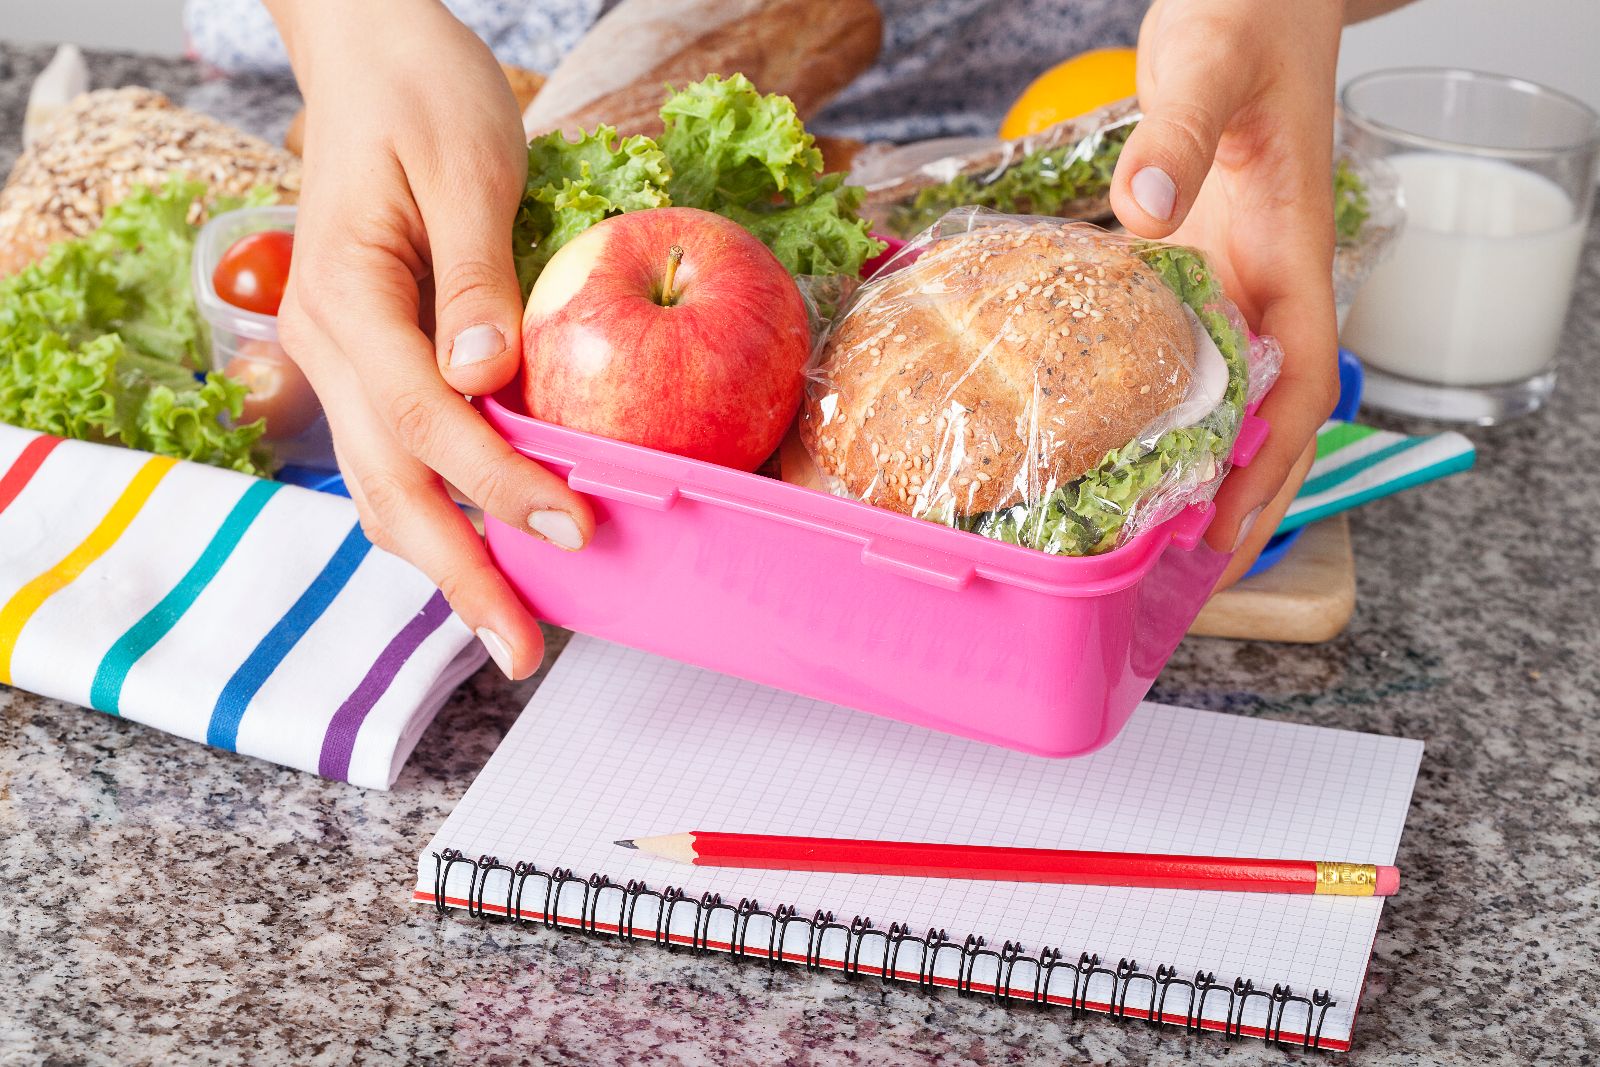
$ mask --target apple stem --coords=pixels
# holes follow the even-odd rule
[[[674,297],[673,286],[676,273],[684,254],[683,249],[677,245],[672,245],[669,251],[669,261],[664,280],[661,301],[662,306],[672,306]]]

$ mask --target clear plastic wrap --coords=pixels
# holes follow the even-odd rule
[[[850,181],[866,189],[862,212],[879,232],[905,238],[924,230],[948,210],[969,204],[1006,212],[1096,221],[1112,216],[1108,198],[1111,178],[1123,144],[1141,117],[1136,100],[1130,98],[1019,139],[948,138],[898,146],[870,145],[855,157]],[[1332,282],[1341,321],[1357,290],[1386,253],[1401,228],[1404,213],[1396,174],[1385,162],[1357,154],[1339,138],[1333,182],[1337,238]]]
[[[824,489],[898,511],[1052,553],[1084,555],[1108,551],[1191,503],[1211,498],[1223,474],[1246,409],[1275,379],[1281,355],[1275,342],[1251,337],[1237,309],[1224,297],[1199,253],[1187,248],[1112,234],[1090,224],[1036,216],[1007,215],[970,207],[948,212],[856,290],[818,342],[798,431]]]
[[[949,210],[964,206],[979,206],[1002,212],[1092,220],[1110,217],[1109,185],[1120,151],[1139,116],[1136,100],[1129,98],[1019,139],[949,139],[889,148],[871,145],[853,160],[850,182],[866,189],[862,212],[879,232],[906,238],[925,230]]]
[[[1335,297],[1341,323],[1358,290],[1391,248],[1403,225],[1404,209],[1397,174],[1385,161],[1360,154],[1346,144],[1341,137],[1335,149],[1334,195],[1337,242],[1335,252],[1333,274]]]

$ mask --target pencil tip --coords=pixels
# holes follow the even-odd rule
[[[612,842],[616,845],[629,849],[637,849],[637,846],[634,840],[630,839],[619,839]]]

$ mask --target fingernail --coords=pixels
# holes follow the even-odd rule
[[[1133,176],[1130,186],[1134,199],[1145,212],[1155,218],[1164,221],[1169,220],[1175,207],[1176,193],[1175,183],[1167,173],[1155,166],[1146,166]]]
[[[508,679],[514,679],[512,653],[510,647],[497,633],[486,627],[481,627],[474,632],[489,653],[491,657]]]
[[[487,323],[471,326],[461,331],[454,340],[449,357],[449,366],[453,368],[467,366],[486,360],[502,353],[506,348],[505,338],[497,327]]]
[[[558,510],[540,510],[532,513],[529,518],[529,526],[548,541],[563,549],[575,551],[584,547],[582,535],[574,519],[566,513]]]
[[[1234,546],[1232,551],[1236,552],[1242,547],[1265,506],[1264,504],[1258,506],[1247,514],[1241,522],[1236,537]]]

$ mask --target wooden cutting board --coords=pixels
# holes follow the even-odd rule
[[[1188,631],[1193,635],[1298,643],[1327,641],[1342,631],[1353,614],[1355,603],[1355,571],[1347,516],[1342,514],[1309,526],[1281,562],[1263,574],[1243,580],[1212,598]]]

